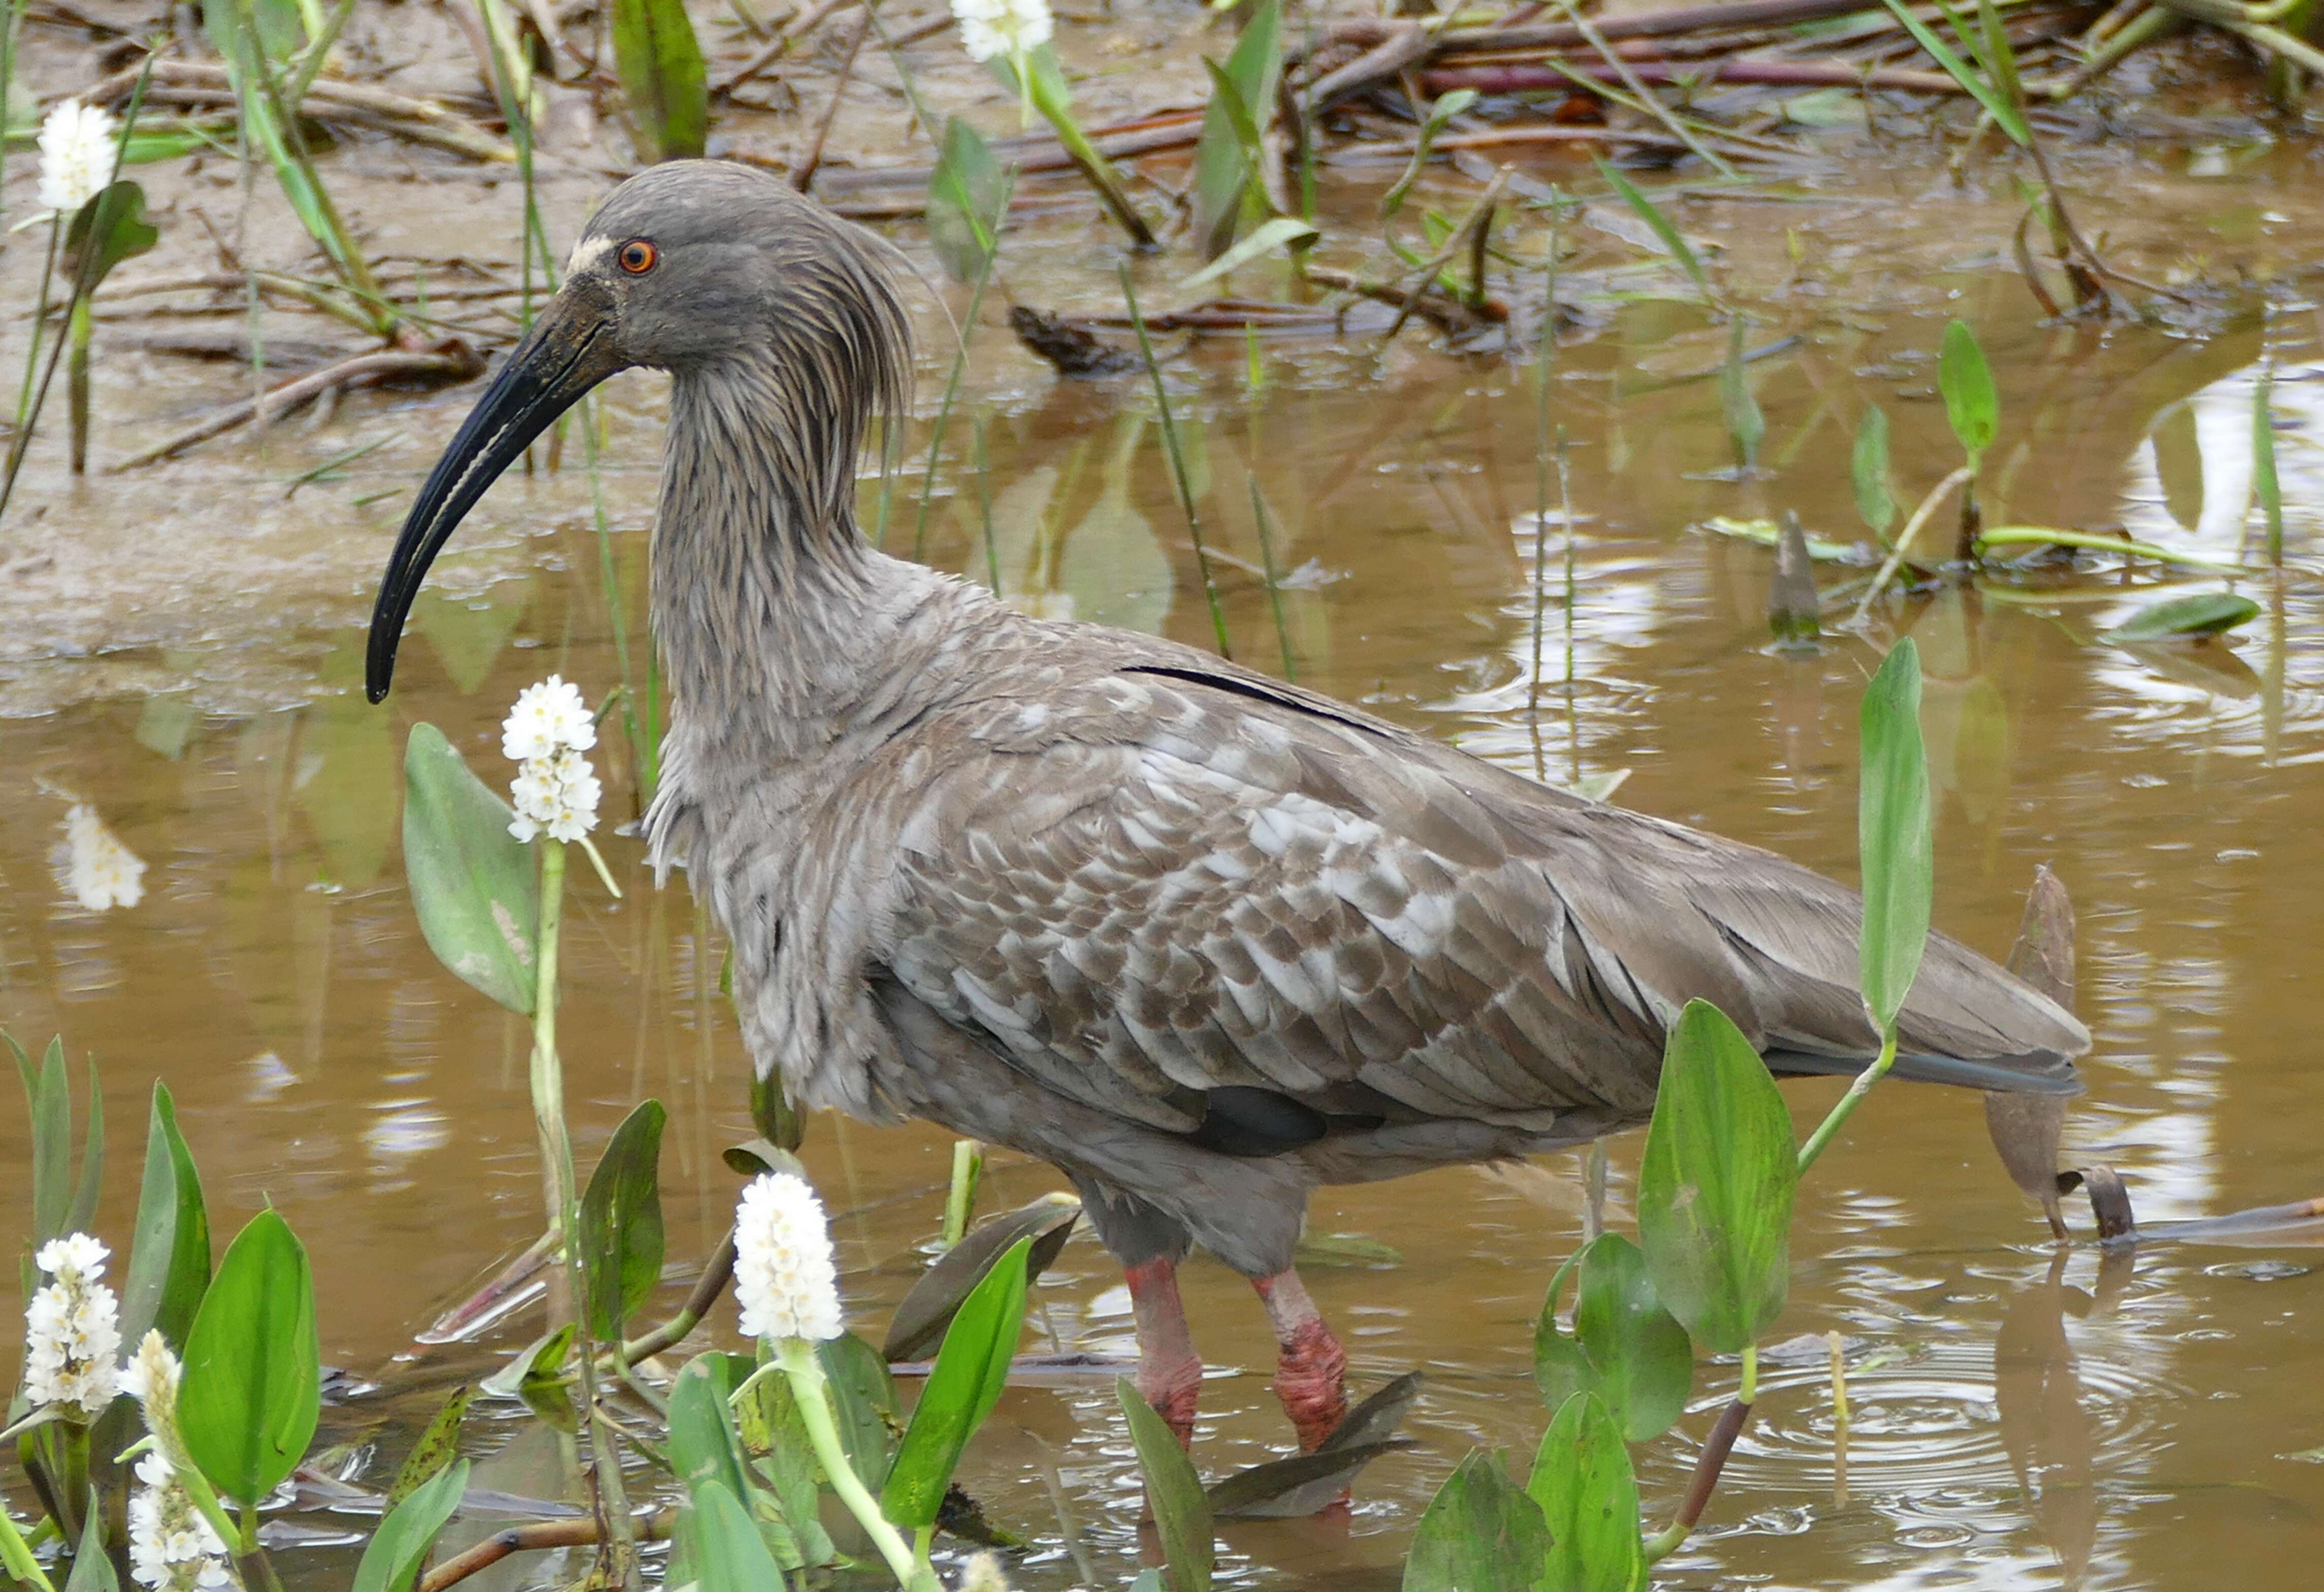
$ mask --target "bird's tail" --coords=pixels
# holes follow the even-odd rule
[[[1893,1077],[2001,1092],[2070,1096],[2084,1091],[2069,1056],[2045,1052],[2019,1055],[1970,1059],[1931,1054],[1900,1054],[1892,1067]],[[1868,1069],[1875,1058],[1861,1055],[1838,1056],[1776,1049],[1765,1056],[1769,1070],[1780,1075],[1855,1075]]]

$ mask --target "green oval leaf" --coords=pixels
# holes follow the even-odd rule
[[[1920,722],[1921,675],[1916,645],[1909,636],[1896,643],[1868,686],[1860,707],[1859,850],[1864,915],[1859,950],[1860,987],[1873,1026],[1884,1035],[1895,1025],[1920,965],[1930,925],[1933,879],[1930,781]]]
[[[25,1051],[11,1037],[7,1042],[15,1060],[27,1100],[32,1151],[31,1177],[35,1247],[66,1233],[70,1197],[70,1112],[69,1088],[60,1035],[52,1037],[36,1071]]]
[[[120,1592],[118,1575],[105,1548],[106,1515],[97,1491],[93,1487],[84,1513],[85,1527],[62,1592]]]
[[[1214,258],[1231,244],[1236,226],[1249,208],[1253,189],[1250,156],[1254,140],[1244,135],[1252,128],[1252,106],[1263,109],[1271,120],[1281,65],[1280,10],[1277,0],[1263,0],[1254,9],[1222,72],[1214,69],[1213,98],[1207,106],[1195,152],[1192,191],[1194,240],[1204,258]]]
[[[704,1355],[687,1364],[672,1385],[668,1400],[668,1458],[676,1478],[692,1495],[708,1482],[724,1486],[738,1499],[750,1495],[739,1435],[727,1402],[733,1391],[722,1373],[724,1357]]]
[[[1977,335],[1966,323],[1956,319],[1948,322],[1942,339],[1938,377],[1949,422],[1957,438],[1974,464],[1992,446],[1998,430],[1998,394],[1987,358]]]
[[[458,1459],[458,1443],[466,1412],[475,1389],[465,1383],[455,1389],[426,1427],[401,1467],[386,1498],[392,1510],[453,1465]]]
[[[226,1250],[187,1337],[179,1413],[188,1451],[217,1492],[239,1504],[254,1505],[287,1477],[303,1457],[315,1431],[319,1406],[319,1353],[312,1284],[307,1255],[287,1223],[271,1207],[253,1218]]]
[[[1646,1569],[1640,1539],[1638,1498],[1630,1458],[1616,1420],[1595,1394],[1584,1391],[1569,1398],[1558,1409],[1540,1445],[1526,1490],[1542,1510],[1554,1542],[1545,1559],[1545,1573],[1535,1592],[1628,1592],[1644,1586]]]
[[[699,1592],[763,1592],[786,1585],[781,1572],[746,1508],[725,1485],[713,1480],[696,1488],[685,1521],[686,1543]]]
[[[350,1592],[408,1592],[415,1585],[438,1532],[456,1510],[466,1490],[471,1467],[466,1459],[455,1459],[400,1500],[388,1512],[363,1553]]]
[[[439,730],[424,722],[413,726],[407,743],[402,837],[405,862],[415,912],[430,948],[454,974],[511,1010],[530,1015],[535,998],[539,902],[538,864],[532,850],[507,832],[513,814],[505,801],[476,777]]]
[[[1664,1304],[1701,1344],[1716,1352],[1735,1353],[1750,1345],[1782,1311],[1787,1291],[1789,1221],[1796,1179],[1791,1118],[1771,1075],[1746,1037],[1719,1008],[1699,999],[1689,1002],[1669,1037],[1639,1173],[1637,1205],[1639,1232],[1654,1286]]]
[[[158,1079],[153,1086],[143,1176],[122,1297],[121,1323],[124,1346],[133,1354],[149,1329],[159,1329],[171,1343],[184,1344],[210,1278],[211,1244],[204,1197],[194,1160],[175,1120],[173,1098]]]
[[[2215,635],[2249,621],[2262,612],[2258,603],[2235,593],[2219,592],[2193,594],[2167,600],[2142,609],[2123,624],[2100,633],[2100,639],[2111,642],[2134,644],[2181,638]]]
[[[998,233],[1009,200],[1010,182],[981,133],[956,115],[946,120],[941,157],[931,175],[927,212],[930,246],[954,280],[969,284],[982,279],[998,244]]]
[[[1567,1268],[1562,1268],[1536,1326],[1535,1378],[1549,1408],[1561,1409],[1577,1394],[1590,1393],[1600,1400],[1628,1441],[1646,1441],[1668,1430],[1682,1413],[1692,1384],[1692,1349],[1685,1330],[1656,1297],[1644,1253],[1620,1234],[1604,1233],[1581,1250],[1572,1267],[1579,1275],[1572,1336],[1559,1331],[1555,1309]]]
[[[1029,1239],[1019,1239],[963,1302],[948,1330],[881,1491],[883,1512],[899,1526],[915,1530],[933,1525],[966,1442],[999,1401],[1023,1325]]]
[[[591,1331],[600,1341],[619,1341],[629,1317],[645,1302],[659,1284],[665,1249],[664,1220],[659,1193],[659,1156],[666,1113],[659,1101],[648,1099],[634,1109],[615,1131],[584,1193],[577,1220]]]
[[[1067,1195],[1053,1194],[985,1222],[941,1256],[923,1275],[896,1309],[882,1350],[890,1363],[916,1360],[937,1346],[964,1300],[1019,1239],[1033,1240],[1028,1257],[1028,1282],[1038,1278],[1059,1254],[1082,1213],[1079,1201]]]
[[[612,0],[611,24],[615,68],[642,157],[649,162],[703,156],[708,124],[707,78],[699,43],[682,0]]]
[[[1424,1514],[1414,1536],[1402,1582],[1403,1592],[1479,1592],[1531,1588],[1539,1578],[1552,1541],[1539,1505],[1510,1479],[1497,1450],[1473,1449],[1442,1486]]]
[[[121,261],[152,249],[158,241],[158,230],[144,218],[145,196],[136,181],[118,180],[105,189],[73,216],[67,233],[68,268],[77,294],[87,298]]]
[[[817,1345],[817,1354],[833,1401],[842,1448],[851,1466],[869,1490],[879,1490],[885,1486],[897,1454],[897,1432],[901,1429],[900,1404],[894,1379],[880,1352],[862,1338],[850,1333]]]
[[[1167,1583],[1174,1592],[1209,1592],[1215,1565],[1215,1549],[1211,1505],[1189,1459],[1172,1430],[1141,1396],[1129,1378],[1117,1378],[1117,1401],[1123,1411],[1145,1482],[1148,1500],[1164,1551]]]

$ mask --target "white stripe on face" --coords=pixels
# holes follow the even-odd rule
[[[568,277],[578,274],[592,266],[614,247],[611,238],[585,236],[577,242],[567,263],[566,273]]]

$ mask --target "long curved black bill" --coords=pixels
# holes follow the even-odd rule
[[[368,638],[365,690],[371,703],[382,702],[390,689],[401,634],[427,569],[463,518],[495,480],[537,437],[592,388],[622,368],[604,299],[576,282],[551,300],[528,336],[510,356],[432,471],[405,521],[379,589]]]

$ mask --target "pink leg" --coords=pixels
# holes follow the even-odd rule
[[[1190,1448],[1204,1367],[1188,1330],[1176,1275],[1176,1263],[1157,1258],[1126,1269],[1125,1277],[1130,1293],[1139,1351],[1139,1364],[1135,1384],[1141,1396],[1161,1415],[1185,1448]]]
[[[1274,1276],[1256,1279],[1253,1284],[1265,1304],[1279,1347],[1278,1368],[1272,1385],[1297,1433],[1303,1451],[1314,1451],[1345,1417],[1347,1407],[1344,1382],[1346,1353],[1326,1324],[1296,1272],[1288,1269]]]

